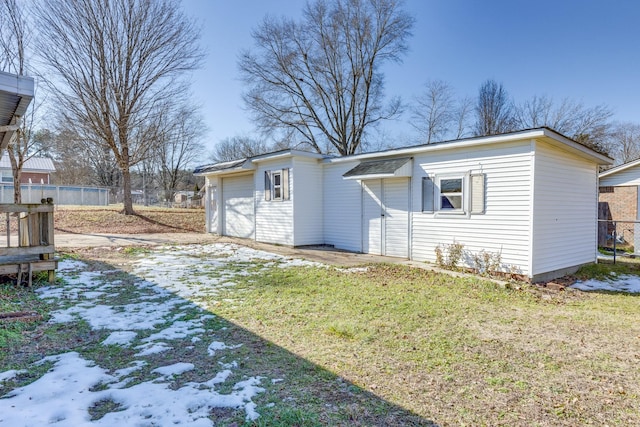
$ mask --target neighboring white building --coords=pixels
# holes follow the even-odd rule
[[[436,246],[457,242],[464,245],[467,266],[473,266],[472,257],[482,250],[500,254],[504,270],[517,272],[535,281],[559,276],[596,260],[597,232],[598,165],[612,163],[611,159],[547,128],[542,128],[494,136],[473,138],[343,157],[331,157],[293,150],[287,150],[235,161],[199,167],[195,172],[206,177],[207,199],[206,205],[207,231],[214,233],[291,246],[325,244],[352,251],[436,262]]]

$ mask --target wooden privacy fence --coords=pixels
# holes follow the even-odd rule
[[[32,276],[33,272],[47,271],[49,281],[53,282],[55,278],[55,271],[57,267],[57,261],[54,257],[55,248],[54,241],[54,207],[52,199],[43,199],[41,204],[0,204],[0,230],[5,232],[6,238],[0,240],[0,275],[16,274],[17,283],[21,283],[23,274],[27,274],[29,286],[32,282]]]

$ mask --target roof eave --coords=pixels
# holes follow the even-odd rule
[[[461,140],[395,149],[384,151],[334,158],[327,158],[323,162],[332,163],[336,163],[363,160],[374,158],[404,156],[430,152],[468,148],[472,148],[485,145],[511,142],[535,139],[542,139],[555,145],[561,145],[566,147],[583,158],[587,158],[592,161],[600,165],[606,165],[614,163],[612,159],[562,135],[548,128],[534,129],[498,135],[476,137]]]
[[[635,160],[612,168],[602,172],[599,176],[602,178],[618,173],[638,165],[640,165],[640,159]]]
[[[3,115],[0,119],[2,125],[19,125],[21,118],[25,113],[34,96],[34,79],[26,76],[20,76],[13,74],[4,72],[0,72],[0,104],[5,111],[9,111],[8,115]],[[15,128],[2,132],[2,137],[0,141],[0,150],[5,150],[8,146],[15,132]],[[12,98],[16,96],[20,99],[15,104]]]

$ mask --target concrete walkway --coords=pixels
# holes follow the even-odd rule
[[[231,243],[292,257],[297,257],[328,264],[344,266],[351,266],[377,262],[398,263],[410,263],[405,259],[355,253],[338,250],[329,246],[290,247],[257,242],[252,240],[220,236],[204,233],[166,233],[129,235],[117,234],[106,234],[100,233],[90,234],[55,233],[55,248],[62,251],[72,249],[108,247],[155,246],[170,244],[187,244]]]
[[[55,248],[62,251],[72,249],[108,247],[155,246],[170,244],[179,245],[188,244],[231,243],[286,256],[305,259],[331,265],[349,267],[375,263],[390,263],[408,265],[415,268],[420,268],[457,277],[479,278],[476,275],[442,269],[432,264],[400,258],[349,252],[326,246],[290,247],[258,242],[253,240],[221,236],[205,233],[181,233],[129,234],[87,234],[55,233]],[[482,278],[496,283],[501,286],[508,286],[508,281],[491,278]]]

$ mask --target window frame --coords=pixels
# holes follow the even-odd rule
[[[279,201],[283,200],[283,175],[281,170],[277,170],[275,171],[271,171],[271,200],[275,201]],[[280,181],[276,185],[276,177]]]
[[[272,170],[264,170],[264,199],[266,202],[277,201],[287,201],[291,200],[290,189],[290,168],[282,168],[284,169]],[[278,178],[280,184],[276,184],[276,177]]]
[[[454,173],[452,174],[439,174],[434,177],[434,210],[437,215],[448,216],[469,216],[469,193],[470,189],[469,182],[469,173]],[[442,181],[446,180],[460,180],[461,186],[460,192],[442,192]],[[442,198],[448,195],[456,197],[460,197],[460,208],[443,208],[442,203]]]

